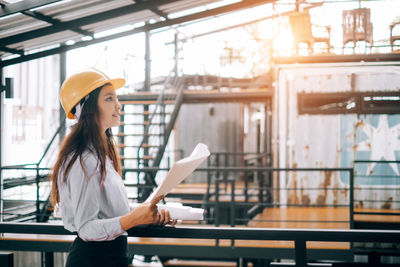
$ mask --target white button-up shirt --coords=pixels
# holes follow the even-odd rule
[[[65,228],[72,232],[77,232],[80,238],[86,241],[95,241],[112,240],[121,235],[127,235],[120,225],[120,216],[127,214],[130,210],[126,190],[123,181],[118,173],[116,172],[110,159],[106,158],[106,177],[102,187],[100,183],[100,164],[95,155],[91,152],[85,151],[82,156],[85,173],[82,168],[79,156],[72,166],[65,183],[63,181],[63,168],[58,177],[58,186],[60,197],[60,203],[63,223]]]

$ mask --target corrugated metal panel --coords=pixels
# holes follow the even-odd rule
[[[390,66],[363,63],[357,64],[319,64],[282,67],[279,73],[278,86],[276,91],[277,111],[275,123],[275,139],[279,140],[276,152],[279,152],[279,167],[344,167],[355,167],[355,192],[356,206],[381,209],[400,208],[400,203],[396,203],[400,198],[400,181],[399,177],[400,169],[400,164],[353,164],[354,160],[400,160],[400,114],[391,115],[381,114],[366,115],[348,114],[326,115],[298,115],[297,92],[345,92],[400,91],[400,64],[394,64]],[[299,172],[297,173],[286,173],[280,177],[280,184],[290,188],[305,189],[281,192],[281,201],[296,204],[349,204],[349,195],[345,189],[349,184],[348,174],[336,172]],[[341,190],[325,190],[324,188],[340,188]],[[306,188],[320,188],[320,190],[306,190]]]
[[[217,1],[207,0],[184,0],[182,1],[176,1],[176,2],[164,5],[162,5],[158,8],[162,11],[169,14],[169,13],[173,13],[188,9],[189,9],[204,5],[215,2]]]
[[[103,0],[90,0],[86,1],[76,0],[65,0],[31,10],[39,12],[44,15],[63,22],[73,20],[125,6],[132,5],[134,1],[126,0],[117,0],[113,1]],[[0,38],[1,38],[42,28],[51,25],[47,23],[19,13],[17,14],[0,18]],[[152,20],[159,21],[161,17],[149,10],[141,11],[107,20],[97,22],[90,25],[86,25],[80,28],[97,33],[103,31],[139,22],[144,22]],[[81,39],[82,35],[71,31],[66,31],[6,46],[9,48],[15,48],[29,50],[38,48],[42,46],[45,47],[71,40],[77,41]],[[184,0],[161,6],[159,9],[167,14],[177,12],[215,2],[208,0],[204,1],[192,0]],[[0,50],[0,57],[12,55]]]
[[[144,11],[137,12],[133,14],[126,15],[117,17],[117,18],[110,20],[106,20],[84,26],[82,29],[89,30],[95,32],[99,32],[110,29],[116,28],[120,26],[125,25],[136,23],[138,22],[147,21],[151,19],[157,19],[160,17],[159,16],[148,10],[144,10]]]
[[[120,0],[116,1],[78,1],[72,4],[72,3],[67,5],[62,9],[56,8],[51,10],[43,9],[41,12],[48,16],[58,19],[62,21],[67,21],[77,19],[110,10],[125,6],[132,5],[132,1],[126,0]]]
[[[76,40],[74,41],[80,40],[81,36],[81,35],[77,36],[76,33],[68,31],[64,31],[64,32],[57,33],[49,35],[46,36],[41,38],[37,38],[27,41],[18,43],[13,45],[9,45],[8,47],[16,49],[25,49],[30,50],[35,49],[44,48],[44,44],[46,44],[46,47],[58,44],[61,42],[65,42],[69,40]]]
[[[24,32],[33,30],[51,25],[46,22],[37,20],[27,16],[20,14],[16,14],[10,17],[0,18],[0,38],[2,38]]]

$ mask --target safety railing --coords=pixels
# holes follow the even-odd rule
[[[232,240],[233,243],[231,247],[219,247],[217,243],[213,249],[223,251],[232,250],[237,258],[249,255],[243,250],[237,249],[233,242],[237,240],[255,240],[260,241],[264,240],[281,241],[294,241],[294,246],[292,256],[295,260],[296,266],[301,267],[307,266],[309,251],[312,250],[307,247],[307,242],[317,241],[328,242],[398,242],[400,239],[400,231],[396,230],[363,230],[305,229],[274,229],[215,227],[177,226],[173,227],[139,226],[128,230],[129,237],[141,237],[172,238],[177,239],[184,238],[197,239]],[[29,234],[52,235],[54,241],[54,235],[71,235],[72,233],[64,229],[63,225],[54,225],[43,223],[0,223],[0,233],[5,234]],[[6,237],[0,237],[0,249],[4,250],[7,247],[12,250],[49,251],[56,251],[56,246],[43,248],[34,244],[36,240],[28,239],[19,241],[27,243],[18,245],[16,241]],[[277,254],[273,255],[266,253],[269,249],[265,248],[258,257],[263,258],[271,258],[275,259],[283,256]],[[157,245],[152,245],[150,250],[154,250]],[[325,256],[321,255],[319,259],[323,260]],[[65,242],[65,238],[60,240]]]
[[[206,199],[202,198],[202,202],[185,200],[184,204],[200,206],[206,210],[204,221],[200,221],[199,224],[229,225],[233,226],[248,223],[251,218],[265,208],[282,207],[344,207],[348,209],[346,216],[347,220],[337,221],[332,221],[332,223],[347,223],[348,228],[353,228],[354,223],[353,216],[354,206],[350,203],[353,203],[353,168],[281,168],[259,167],[210,167],[206,168],[200,168],[195,171],[197,173],[205,173],[208,183],[201,194],[201,198],[205,195],[210,196]],[[282,175],[292,172],[345,172],[348,176],[349,184],[342,187],[325,187],[299,188],[280,186],[272,186],[270,180],[267,184],[263,180],[272,178],[274,173]],[[330,191],[336,192],[345,191],[348,196],[347,201],[342,203],[309,203],[291,203],[283,197],[273,198],[281,192],[304,192],[307,191],[321,191],[325,192]],[[151,173],[155,171],[159,171],[168,172],[167,168],[132,168],[126,170],[131,172],[146,173]],[[251,177],[250,173],[260,173],[258,177],[258,184],[247,180]],[[129,186],[145,187],[151,190],[152,186],[136,183]],[[229,188],[221,188],[219,187],[227,181],[228,181]],[[241,177],[246,181],[239,185],[239,177]],[[258,212],[251,214],[253,209],[257,209]],[[225,180],[224,177],[236,177]],[[237,209],[241,209],[240,213],[237,213]],[[178,194],[173,194],[175,199]],[[326,219],[326,223],[331,222]]]
[[[39,222],[47,220],[47,216],[49,215],[48,209],[49,203],[49,197],[45,200],[41,200],[40,191],[40,183],[48,180],[50,168],[44,168],[40,166],[42,165],[47,156],[47,164],[51,164],[50,159],[54,155],[48,154],[52,151],[51,149],[60,133],[65,127],[65,117],[61,122],[59,126],[53,135],[50,141],[46,147],[41,157],[37,163],[32,163],[16,165],[6,166],[1,166],[0,170],[1,174],[0,176],[3,183],[3,188],[6,189],[16,186],[20,186],[32,184],[36,184],[36,198],[35,205],[36,211],[35,215],[36,215],[35,219]],[[26,176],[28,175],[23,175],[19,178],[8,179],[7,183],[3,174],[3,170],[13,170],[26,171],[30,172],[35,171],[34,175]],[[1,210],[0,216],[2,221],[3,215],[8,213]],[[3,195],[1,201],[5,201]],[[30,216],[28,219],[32,219]]]
[[[398,172],[400,161],[396,160],[354,160],[354,201],[353,205],[355,206],[354,215],[364,217],[364,223],[359,227],[378,228],[382,227],[399,228],[400,226],[400,201],[398,197],[400,190],[400,176]],[[377,221],[372,218],[380,217],[383,220]]]
[[[257,214],[265,208],[280,207],[322,207],[348,207],[348,223],[353,229],[354,221],[354,201],[353,168],[280,168],[258,167],[210,167],[196,169],[196,173],[203,173],[207,176],[208,184],[201,195],[201,203],[193,201],[193,204],[202,207],[206,209],[205,220],[199,223],[213,224],[218,225],[222,224],[235,225],[245,224]],[[325,188],[321,187],[305,188],[298,188],[287,186],[272,186],[272,181],[266,182],[262,180],[270,179],[275,174],[283,175],[292,172],[346,172],[350,182],[349,186]],[[295,203],[287,201],[284,197],[275,197],[284,192],[303,192],[308,191],[312,192],[317,190],[325,192],[330,191],[336,192],[341,191],[348,191],[348,202],[342,203],[311,203]],[[169,168],[125,168],[123,172],[133,172],[133,173],[149,175],[159,171],[167,172]],[[131,187],[136,187],[139,189],[145,189],[151,192],[155,185],[142,184],[138,180],[137,183],[126,184]],[[51,171],[47,168],[25,167],[19,167],[20,169],[36,171]],[[251,173],[258,173],[257,182],[252,179]],[[227,180],[230,188],[221,188],[220,185],[225,183]],[[37,215],[42,216],[45,211],[37,210]],[[2,169],[18,169],[18,167],[5,167]],[[224,177],[238,177],[237,178],[225,180]],[[191,206],[190,199],[184,203]],[[239,185],[239,177],[243,178],[242,183]],[[230,216],[221,215],[223,211]],[[42,201],[36,201],[41,205]],[[204,195],[209,196],[204,199]],[[258,211],[253,213],[254,209]],[[241,209],[240,213],[237,209]]]

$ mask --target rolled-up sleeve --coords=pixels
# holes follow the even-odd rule
[[[118,217],[103,219],[99,218],[100,210],[100,199],[101,195],[100,176],[96,160],[93,156],[83,157],[85,172],[84,172],[80,163],[79,159],[74,163],[68,176],[70,197],[71,197],[71,205],[74,224],[80,238],[86,241],[97,241],[112,240],[126,232],[122,228],[120,222],[120,216]],[[88,177],[84,176],[86,172]]]

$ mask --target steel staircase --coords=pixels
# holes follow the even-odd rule
[[[119,133],[115,135],[118,141],[123,171],[123,176],[127,186],[131,185],[137,187],[137,191],[131,195],[137,195],[136,199],[140,202],[147,198],[156,184],[155,180],[157,172],[148,173],[143,173],[131,170],[130,168],[155,167],[160,167],[162,162],[167,162],[165,153],[168,141],[179,113],[183,98],[183,79],[178,77],[170,83],[165,84],[164,88],[171,88],[177,92],[176,97],[165,94],[165,90],[161,90],[156,101],[137,101],[133,95],[132,100],[127,100],[121,101],[122,108],[121,117],[121,124],[119,128]],[[131,181],[136,173],[135,182]],[[167,167],[165,163],[163,167]]]

